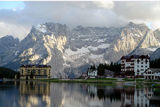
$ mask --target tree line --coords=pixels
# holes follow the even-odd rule
[[[150,68],[160,68],[160,58],[152,61],[150,61]]]
[[[110,64],[102,63],[97,66],[97,67],[94,65],[92,65],[87,69],[92,70],[97,70],[98,71],[98,75],[102,76],[103,74],[104,76],[105,70],[109,70],[114,72],[115,73],[120,73],[121,69],[121,65],[120,64],[111,62]]]
[[[19,72],[17,72],[11,69],[3,67],[0,67],[0,78],[10,78],[10,79],[15,77],[15,75],[19,75]]]

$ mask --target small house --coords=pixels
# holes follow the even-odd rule
[[[145,79],[154,80],[160,80],[160,69],[156,68],[151,68],[147,69],[144,73],[145,74],[143,74]]]
[[[89,78],[96,78],[97,76],[97,72],[99,71],[95,70],[90,70],[92,69],[88,70],[87,74]]]

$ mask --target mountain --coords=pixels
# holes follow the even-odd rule
[[[85,72],[90,64],[109,63],[118,61],[123,55],[140,54],[150,54],[158,48],[160,47],[160,39],[158,35],[157,30],[153,31],[144,24],[135,24],[131,22],[125,26],[121,27],[107,27],[109,28],[103,27],[88,27],[78,26],[72,29],[71,29],[66,25],[61,24],[57,23],[48,23],[40,24],[36,26],[33,26],[29,34],[13,48],[11,53],[10,53],[5,57],[6,61],[0,65],[2,65],[11,68],[17,69],[22,64],[50,64],[52,67],[52,77],[62,77],[66,78],[68,77],[72,78],[73,77],[77,77],[83,72]],[[7,57],[11,55],[11,58]],[[2,46],[4,45],[2,42]]]
[[[159,48],[151,54],[150,59],[152,60],[159,59],[160,57],[160,48]]]
[[[0,38],[0,66],[2,66],[6,64],[15,58],[16,54],[15,50],[16,48],[19,44],[19,39],[15,38],[12,37],[14,36],[8,35],[7,36]]]

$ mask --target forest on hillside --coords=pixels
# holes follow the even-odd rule
[[[3,67],[0,67],[0,78],[10,78],[10,79],[14,78],[16,74],[20,74],[19,73],[11,69]]]

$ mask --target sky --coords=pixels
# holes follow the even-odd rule
[[[4,1],[0,1],[0,37],[2,37],[6,35],[12,35],[17,38],[21,40],[29,33],[32,26],[34,25],[41,24],[47,22],[51,22],[65,24],[71,28],[75,27],[79,25],[86,26],[91,26],[108,27],[112,26],[117,27],[126,25],[127,23],[131,21],[135,23],[145,23],[149,28],[154,30],[155,29],[160,28],[160,1],[112,1],[101,0],[97,1],[59,1],[61,2],[55,1],[47,1],[49,2],[43,1],[23,1],[7,1],[9,2]]]

